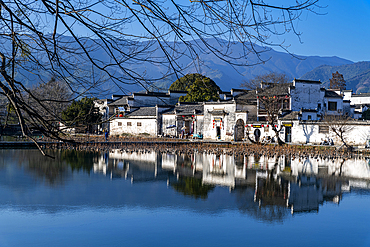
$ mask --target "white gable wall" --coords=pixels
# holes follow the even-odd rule
[[[110,128],[110,135],[117,135],[128,134],[137,135],[141,134],[146,133],[152,136],[157,136],[157,121],[155,117],[151,118],[150,118],[144,117],[146,118],[116,118],[111,121]]]
[[[323,133],[323,128],[319,126],[328,126],[322,122],[302,122],[298,121],[293,121],[292,132],[291,139],[292,137],[292,143],[297,144],[307,144],[305,143],[320,144],[324,140],[329,138],[333,140],[335,145],[340,145],[342,144],[339,138],[330,129],[328,133]],[[360,121],[355,121],[350,125],[353,128],[347,133],[345,133],[345,137],[348,143],[352,145],[365,145],[366,138],[370,136],[370,121],[358,122]],[[283,129],[282,134],[285,133]],[[283,138],[283,135],[280,136]]]
[[[317,109],[320,102],[322,106],[323,97],[322,93],[320,91],[321,84],[316,82],[311,82],[299,81],[293,80],[293,86],[290,90],[291,100],[291,110],[296,111],[298,111],[302,108],[307,109]]]

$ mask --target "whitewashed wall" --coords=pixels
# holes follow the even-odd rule
[[[295,86],[290,90],[291,98],[291,110],[295,111],[299,111],[301,108],[310,109],[315,109],[317,108],[319,103],[321,103],[321,108],[323,105],[323,96],[320,90],[321,86],[322,85],[318,82],[312,82],[312,83],[304,81],[299,81],[294,80],[293,82],[293,86]]]
[[[324,101],[326,105],[325,113],[329,115],[339,115],[343,114],[343,100],[342,98],[338,98],[326,97],[325,96]],[[337,104],[337,110],[333,111],[330,111],[328,110],[329,102],[336,102]]]
[[[236,103],[232,102],[233,103],[219,103],[221,104],[214,103],[204,104],[204,113],[203,128],[204,138],[217,140],[217,134],[216,127],[219,126],[221,127],[221,140],[229,141],[234,140],[234,134],[236,121],[239,119],[243,120],[244,124],[248,121],[248,114],[245,112],[236,111],[237,107]],[[224,114],[217,115],[209,113],[213,111],[222,111],[226,113]],[[223,121],[217,121],[217,119],[221,119]],[[213,125],[213,120],[215,120],[215,125]]]
[[[351,102],[351,104],[359,105],[364,104],[370,104],[370,95],[360,95],[362,94],[354,95],[353,94],[349,97],[348,98]]]
[[[157,121],[155,117],[151,118],[116,118],[111,121],[110,128],[110,135],[121,135],[125,133],[135,135],[146,133],[151,135],[152,136],[156,136],[157,134]],[[131,126],[128,126],[129,121],[131,124]],[[141,123],[141,126],[138,126],[138,123]],[[120,123],[123,125],[119,126],[119,124]]]
[[[335,145],[341,145],[340,139],[331,131],[327,134],[323,133],[319,133],[319,127],[320,125],[324,126],[326,124],[315,122],[298,123],[300,121],[294,121],[292,129],[292,143],[301,144],[310,143],[315,144],[319,144],[325,139],[329,138],[333,139]],[[349,126],[353,129],[344,135],[348,143],[352,145],[357,145],[364,146],[367,137],[370,137],[370,122],[366,121],[362,122],[360,121],[356,122]]]

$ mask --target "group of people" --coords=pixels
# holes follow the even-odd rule
[[[322,143],[321,141],[320,145],[334,145],[333,139],[329,138],[328,138],[324,140],[322,138]]]

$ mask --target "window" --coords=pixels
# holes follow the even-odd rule
[[[321,103],[318,103],[318,105],[317,109],[320,110],[321,110]]]
[[[131,126],[131,122],[127,122],[127,126]]]
[[[337,111],[337,102],[330,102],[329,100],[328,105],[328,110],[331,111]]]
[[[319,126],[319,133],[328,134],[329,132],[329,126]]]
[[[122,126],[122,122],[118,122],[118,126]]]
[[[142,126],[141,122],[137,122],[137,126],[139,127]]]
[[[290,107],[289,106],[289,100],[287,99],[286,98],[283,102],[283,109],[288,109],[288,111]]]
[[[309,115],[307,116],[308,120],[311,120],[311,115]]]

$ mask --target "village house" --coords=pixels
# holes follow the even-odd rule
[[[249,102],[248,98],[250,95],[248,91],[238,97],[234,97],[232,100],[213,102],[208,102],[204,103],[204,111],[203,132],[204,138],[218,140],[233,140],[240,141],[244,139],[245,134],[245,126],[248,120],[248,113],[251,112],[251,116],[255,115],[256,109],[256,105]]]
[[[120,95],[122,96],[115,95],[118,99],[107,105],[113,109],[113,114],[125,114],[126,112],[130,112],[140,107],[152,107],[156,105],[175,105],[178,101],[179,97],[184,96],[188,93],[185,91],[175,91],[169,90],[165,93],[159,92],[132,93],[131,95]]]
[[[161,106],[157,105],[153,107],[140,107],[124,115],[120,114],[113,117],[110,121],[110,135],[126,135],[124,134],[133,135],[140,135],[157,136],[162,133],[162,113],[170,109],[170,106]]]
[[[197,138],[200,138],[203,131],[203,123],[204,107],[203,103],[189,103],[179,102],[175,107],[163,114],[162,119],[163,136],[174,137],[188,137],[194,134],[198,134]]]
[[[122,133],[125,131],[131,130],[131,128],[119,131],[118,125],[110,127],[110,124],[114,122],[116,125],[119,122],[124,122],[113,119],[114,118],[123,118],[127,114],[135,111],[142,107],[154,107],[157,105],[171,106],[176,104],[180,96],[184,96],[188,92],[180,91],[174,91],[170,90],[167,93],[159,92],[133,93],[129,95],[112,95],[112,99],[96,100],[94,103],[95,107],[99,108],[99,111],[102,115],[102,125],[97,127],[100,130],[109,131],[110,135],[113,130],[113,134]],[[137,132],[136,130],[130,134],[134,134]],[[144,114],[142,110],[134,114],[141,112]]]
[[[104,102],[105,110],[109,109],[109,114],[113,114],[110,131],[110,135],[134,134],[132,135],[145,134],[153,136],[165,136],[189,138],[194,137],[212,140],[239,141],[257,138],[257,133],[259,141],[273,141],[275,134],[268,122],[267,115],[260,97],[265,96],[261,92],[275,98],[275,103],[278,110],[276,127],[280,130],[279,135],[282,140],[288,143],[312,143],[319,144],[324,140],[333,139],[336,144],[340,143],[339,139],[333,134],[328,125],[324,120],[325,116],[340,116],[345,115],[354,118],[361,116],[354,109],[360,106],[365,109],[370,100],[370,95],[365,94],[355,95],[349,90],[338,90],[322,88],[322,83],[318,81],[294,79],[291,83],[287,83],[276,85],[263,84],[260,90],[233,89],[229,92],[219,92],[220,100],[216,102],[207,102],[187,103],[177,102],[179,97],[186,92],[150,93],[141,94],[136,93],[126,96],[122,96],[110,103]],[[351,130],[356,131],[347,133],[361,133],[361,138],[354,134],[349,137],[349,143],[359,145],[364,143],[370,135],[368,122],[364,121],[353,121]],[[165,101],[167,105],[161,105],[152,106],[153,103]]]

